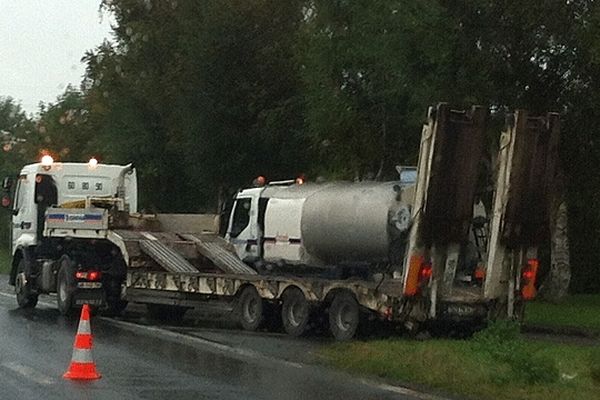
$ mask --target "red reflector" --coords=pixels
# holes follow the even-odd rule
[[[484,266],[480,265],[478,265],[474,272],[475,279],[480,280],[480,281],[485,279],[486,273]]]
[[[419,277],[421,281],[425,281],[432,277],[432,265],[430,264],[422,264],[421,267],[419,274]]]

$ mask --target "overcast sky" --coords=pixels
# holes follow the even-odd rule
[[[85,70],[84,64],[80,61],[86,50],[94,48],[106,38],[110,38],[110,20],[106,14],[102,15],[98,12],[100,0],[0,0],[0,96],[9,96],[18,101],[27,112],[36,112],[40,101],[53,102],[64,90],[68,83],[78,87]]]

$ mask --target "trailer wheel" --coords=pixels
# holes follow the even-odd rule
[[[288,289],[283,293],[281,314],[283,326],[287,334],[297,337],[305,333],[307,328],[310,316],[310,306],[303,293],[300,289],[293,287]]]
[[[354,337],[358,327],[360,319],[360,313],[359,306],[353,295],[347,292],[338,292],[335,296],[329,308],[329,327],[332,334],[335,339],[341,341],[349,340]]]
[[[246,286],[241,292],[238,299],[236,314],[243,329],[250,331],[254,331],[258,329],[263,321],[263,301],[256,289],[252,286]]]
[[[15,282],[15,291],[17,303],[20,308],[33,308],[37,305],[38,299],[38,294],[33,291],[30,283],[27,279],[25,273],[25,260],[22,258],[19,262],[17,268],[17,272]]]
[[[60,265],[57,277],[57,304],[59,311],[62,315],[71,315],[73,312],[73,296],[75,289],[75,282],[73,270],[69,257],[63,256],[59,261],[59,265]]]

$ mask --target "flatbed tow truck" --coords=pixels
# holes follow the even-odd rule
[[[316,263],[314,268],[301,258],[312,252],[310,232],[283,232],[281,225],[294,219],[288,213],[278,220],[277,207],[293,206],[301,214],[310,196],[301,193],[318,193],[320,189],[301,188],[294,182],[244,190],[238,193],[225,238],[219,237],[217,215],[174,214],[138,215],[135,171],[132,166],[55,162],[49,158],[25,167],[20,174],[14,201],[2,200],[13,209],[13,259],[11,277],[20,307],[34,307],[40,293],[57,292],[58,309],[65,314],[86,302],[118,313],[130,302],[143,303],[154,316],[182,317],[187,309],[219,303],[235,313],[243,329],[256,330],[268,320],[279,319],[288,335],[301,336],[315,319],[325,324],[338,341],[353,338],[359,325],[374,317],[411,328],[432,322],[453,321],[478,325],[492,318],[520,318],[523,302],[535,297],[535,281],[538,267],[537,254],[548,219],[548,194],[554,175],[560,126],[557,114],[533,116],[522,110],[510,115],[501,137],[489,207],[477,201],[486,130],[487,110],[478,106],[462,112],[442,103],[430,109],[422,133],[416,181],[385,186],[409,209],[395,214],[394,222],[401,232],[400,257],[388,257],[387,262],[348,267],[347,263]],[[465,243],[475,236],[476,261],[467,263]],[[247,211],[246,231],[235,228],[243,205]],[[474,218],[474,205],[490,209],[484,218]],[[303,262],[281,265],[293,253]],[[305,221],[299,219],[295,230],[305,229]],[[273,237],[267,236],[274,225],[279,227]],[[11,189],[11,181],[5,178],[4,189]],[[254,236],[241,240],[245,232],[253,232]],[[280,260],[267,258],[276,251]],[[334,243],[344,249],[344,239]]]

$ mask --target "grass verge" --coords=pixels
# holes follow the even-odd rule
[[[600,355],[595,348],[533,342],[518,338],[502,339],[490,334],[486,337],[469,340],[439,340],[417,341],[398,338],[368,342],[336,343],[324,349],[321,354],[327,363],[354,374],[379,377],[391,382],[413,384],[437,389],[447,393],[479,399],[512,399],[535,400],[566,399],[598,399],[600,380],[592,377],[600,373],[594,366]]]
[[[592,331],[600,333],[600,295],[572,295],[559,304],[555,304],[538,301],[534,301],[526,306],[525,319],[524,323],[557,327],[578,328]]]

